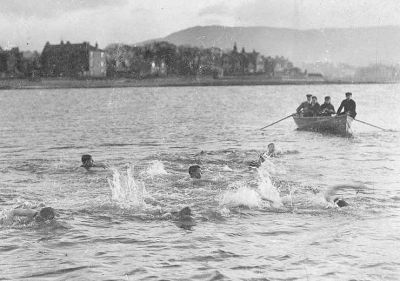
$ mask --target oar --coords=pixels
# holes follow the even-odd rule
[[[291,114],[281,119],[266,126],[260,129],[261,130],[262,130],[273,125],[278,123],[284,120],[293,116],[295,114]]]
[[[367,122],[356,119],[354,119],[354,120],[367,125],[380,129],[384,131],[388,131],[388,130],[378,126],[371,124]]]

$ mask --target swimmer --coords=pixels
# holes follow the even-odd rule
[[[53,220],[55,216],[55,211],[53,208],[49,207],[45,207],[41,209],[39,210],[41,211],[37,211],[33,209],[13,209],[10,215],[12,219],[16,217],[24,217],[28,219],[28,222],[34,221],[37,222],[44,222]]]
[[[283,151],[280,149],[278,149],[276,148],[274,143],[269,143],[267,147],[267,152],[263,153],[262,155],[264,158],[269,157],[278,157],[279,155],[288,154],[296,154],[299,152],[296,150],[287,150]]]
[[[178,216],[179,220],[183,220],[192,219],[191,214],[192,216],[192,213],[190,207],[185,207],[178,212]]]
[[[89,170],[91,168],[99,167],[100,168],[106,169],[107,167],[108,166],[102,163],[94,163],[94,161],[91,155],[85,154],[86,155],[82,155],[81,159],[82,163],[81,167],[86,168],[84,169]]]
[[[350,205],[343,199],[338,197],[336,197],[331,201],[331,198],[338,192],[336,191],[347,189],[356,189],[358,193],[358,191],[360,188],[360,186],[358,185],[353,185],[347,184],[349,185],[336,185],[328,188],[324,193],[324,197],[327,202],[332,202],[334,205],[340,208],[345,207]]]
[[[206,154],[206,152],[202,150],[200,152],[194,155],[195,157],[200,156],[202,156]]]
[[[339,198],[335,198],[333,201],[335,205],[341,208],[341,207],[345,207],[349,205],[345,200]]]
[[[266,154],[267,156],[271,157],[275,157],[280,154],[281,154],[279,150],[278,152],[275,148],[275,144],[274,143],[270,143],[269,145],[268,143],[268,147],[267,145],[268,150]]]
[[[190,230],[195,224],[190,207],[184,207],[184,208],[180,210],[177,214],[175,214],[173,219],[178,227],[181,228],[185,229]]]
[[[195,225],[195,222],[192,216],[192,212],[190,207],[184,207],[179,211],[175,211],[169,212],[165,214],[160,218],[165,219],[170,219],[179,227],[185,229],[191,229],[191,227]]]
[[[198,165],[194,165],[190,166],[188,171],[191,178],[200,179],[201,177],[202,172],[201,171],[201,167]]]
[[[263,164],[261,163],[265,162],[265,153],[260,155],[259,154],[259,159],[256,161],[250,161],[249,164],[249,168],[258,168]]]

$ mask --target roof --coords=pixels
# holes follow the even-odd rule
[[[311,77],[322,77],[324,76],[320,73],[309,73],[308,76]]]
[[[96,43],[96,47],[89,44],[89,42],[71,44],[68,40],[65,44],[62,40],[60,44],[54,44],[54,45],[47,42],[43,50],[43,53],[49,51],[57,52],[64,51],[104,51],[100,49],[99,49]]]

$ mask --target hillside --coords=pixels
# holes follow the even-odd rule
[[[400,27],[387,26],[383,27],[347,28],[312,30],[298,30],[281,28],[261,27],[239,27],[207,26],[203,27],[197,26],[173,33],[165,37],[155,40],[165,40],[177,45],[187,45],[207,47],[219,47],[223,49],[231,49],[235,41],[239,48],[244,47],[249,51],[254,49],[267,56],[281,55],[287,57],[296,64],[324,61],[336,63],[345,63],[360,66],[374,63],[397,64],[400,60]]]

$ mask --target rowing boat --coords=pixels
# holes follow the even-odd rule
[[[323,132],[327,132],[344,136],[352,135],[351,124],[354,119],[350,116],[346,115],[333,116],[305,117],[301,117],[298,115],[293,115],[293,118],[299,130],[312,131]]]

